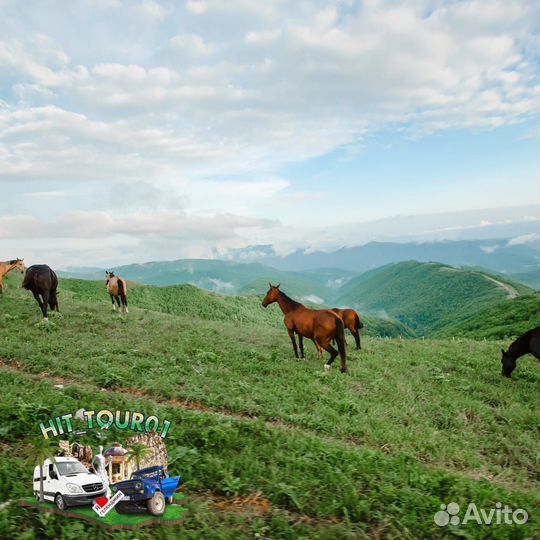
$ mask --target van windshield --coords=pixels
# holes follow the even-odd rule
[[[56,462],[56,466],[60,475],[65,476],[73,474],[84,473],[88,473],[88,470],[79,462]]]

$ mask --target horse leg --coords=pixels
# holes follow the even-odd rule
[[[120,298],[121,297],[117,296],[115,298],[119,311],[121,309],[121,305]]]
[[[125,309],[125,313],[128,313],[128,305],[127,296],[124,294],[123,293],[121,297],[123,308]]]
[[[326,362],[325,367],[325,369],[330,369],[332,364],[337,356],[339,352],[329,343],[325,346],[321,345],[323,349],[327,351],[330,355],[330,359]]]
[[[49,299],[50,295],[49,290],[46,289],[41,293],[43,300],[40,307],[41,307],[45,322],[46,321],[48,321],[48,316],[47,312],[49,304]]]
[[[289,329],[288,328],[288,333],[292,343],[296,359],[297,358],[299,358],[298,353],[297,346],[295,338],[294,331]]]
[[[0,276],[0,294],[3,294],[3,276]]]
[[[42,314],[44,310],[43,305],[41,298],[37,292],[32,291],[32,293],[35,299],[38,304],[40,309],[42,312]]]
[[[298,339],[299,343],[300,353],[301,358],[305,358],[303,343],[303,336],[300,334],[298,334]]]
[[[356,349],[359,350],[361,349],[360,336],[358,328],[353,330],[351,330],[351,332],[355,340],[356,345]]]
[[[52,295],[51,296],[50,303],[49,303],[51,310],[55,310],[55,311],[59,312],[59,306],[57,297],[56,292]]]
[[[112,304],[112,308],[115,312],[116,309],[114,296],[111,293],[110,296]]]

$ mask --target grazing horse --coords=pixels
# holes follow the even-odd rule
[[[332,311],[338,314],[342,318],[345,328],[349,329],[355,340],[357,350],[361,349],[360,335],[359,332],[364,326],[363,322],[360,319],[358,313],[354,309],[348,308],[341,309],[339,308],[332,308]]]
[[[502,354],[502,375],[510,378],[512,373],[516,366],[516,360],[523,355],[530,353],[540,360],[540,326],[526,332],[514,341],[509,347],[507,351],[501,348]]]
[[[127,288],[127,285],[125,280],[117,276],[112,272],[106,271],[106,287],[111,299],[113,311],[116,309],[115,303],[115,299],[120,311],[121,307],[128,313]]]
[[[25,272],[26,268],[24,264],[24,259],[18,258],[13,260],[8,261],[0,262],[0,294],[4,293],[3,292],[3,278],[6,274],[12,270],[16,269],[20,270],[21,274]]]
[[[32,265],[27,270],[22,285],[22,287],[32,292],[34,297],[38,303],[43,314],[44,320],[48,321],[47,309],[59,311],[57,296],[57,291],[58,281],[56,273],[47,265]]]
[[[341,372],[346,372],[346,345],[343,320],[331,310],[315,310],[307,308],[302,304],[293,300],[279,289],[280,285],[273,286],[269,283],[270,287],[262,303],[263,307],[267,307],[270,303],[277,302],[284,315],[284,322],[292,343],[295,356],[299,357],[295,338],[295,334],[298,334],[301,357],[304,358],[303,337],[311,339],[315,343],[320,359],[322,359],[323,349],[330,353],[330,358],[325,365],[325,369],[330,369],[331,365],[339,353],[331,344],[332,340],[336,339],[341,359]]]

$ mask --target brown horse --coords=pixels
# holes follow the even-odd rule
[[[270,287],[262,303],[263,307],[267,307],[270,303],[277,302],[284,315],[284,322],[292,343],[295,356],[299,357],[295,338],[295,334],[298,334],[301,357],[304,358],[303,337],[309,338],[315,343],[320,359],[322,359],[323,349],[330,353],[330,358],[325,365],[325,369],[330,369],[331,365],[339,353],[331,344],[332,340],[336,339],[341,359],[341,372],[346,372],[346,346],[343,320],[331,310],[315,310],[307,308],[302,304],[293,300],[279,289],[280,285],[273,286],[269,283]]]
[[[121,307],[128,313],[127,288],[127,285],[125,280],[117,276],[112,272],[106,271],[106,287],[111,299],[113,311],[116,309],[115,303],[115,299],[120,311]]]
[[[3,292],[3,278],[6,274],[12,270],[17,269],[22,273],[26,272],[26,268],[24,264],[24,259],[17,258],[13,260],[0,262],[0,294],[4,293]]]
[[[22,285],[22,287],[32,292],[34,297],[38,303],[43,314],[44,320],[48,322],[48,306],[52,310],[59,311],[57,296],[57,291],[58,281],[56,273],[47,265],[32,265],[27,270]]]
[[[357,350],[361,350],[360,334],[359,332],[364,326],[363,322],[360,319],[358,313],[354,309],[348,308],[341,309],[339,308],[331,308],[336,313],[342,318],[345,328],[349,329],[355,340]]]

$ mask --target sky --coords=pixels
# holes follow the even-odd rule
[[[183,2],[148,0],[82,0],[74,2],[0,0],[0,260],[24,256],[26,261],[60,266],[101,266],[189,257],[222,257],[232,250],[269,243],[281,254],[297,248],[329,250],[375,240],[417,241],[515,235],[537,238],[540,199],[538,138],[539,132],[539,5],[529,0],[365,0],[304,1],[190,0]]]

